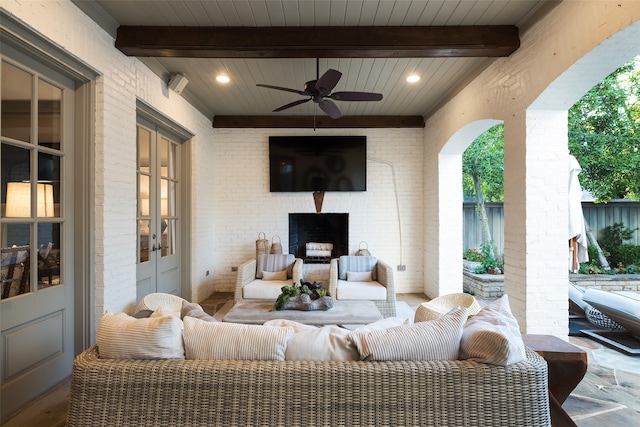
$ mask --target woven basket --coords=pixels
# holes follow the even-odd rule
[[[367,242],[363,241],[362,240],[359,244],[359,248],[356,252],[355,255],[358,256],[371,256],[371,254],[369,250],[368,251],[368,246]],[[364,243],[364,247],[363,249],[363,245]]]
[[[258,237],[256,241],[256,258],[257,260],[260,255],[264,255],[269,253],[269,242],[266,238],[266,236],[264,232],[259,232]]]
[[[466,308],[468,312],[469,316],[477,314],[480,311],[481,307],[476,299],[471,295],[463,293],[454,293],[440,296],[428,302],[421,304],[416,310],[414,322],[418,322],[438,319],[445,314],[456,307]]]
[[[283,252],[280,237],[276,235],[272,239],[272,243],[270,253],[273,254],[282,254]],[[276,242],[275,240],[277,237],[278,241]]]
[[[589,304],[584,311],[588,321],[594,325],[604,329],[614,330],[615,329],[624,329],[624,327],[619,324],[608,317],[599,310]]]

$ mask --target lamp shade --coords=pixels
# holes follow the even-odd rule
[[[10,182],[7,184],[6,207],[6,217],[31,217],[31,182]],[[44,183],[37,183],[37,217],[54,217],[53,185]]]

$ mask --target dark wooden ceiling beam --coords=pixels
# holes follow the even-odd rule
[[[332,119],[326,116],[215,116],[213,120],[213,127],[216,128],[424,128],[424,118],[421,116],[344,116],[338,119]]]
[[[518,27],[505,25],[501,26],[444,26],[422,27],[189,27],[143,26],[120,26],[117,32],[116,47],[128,56],[149,57],[232,58],[377,58],[400,57],[507,57],[520,46]]]

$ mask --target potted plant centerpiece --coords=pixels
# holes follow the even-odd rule
[[[289,286],[282,286],[281,293],[276,300],[273,309],[277,311],[282,310],[302,310],[306,311],[319,310],[327,310],[333,307],[333,300],[326,290],[321,288],[322,284],[314,281],[313,283],[305,282],[300,278],[300,284],[293,283]]]

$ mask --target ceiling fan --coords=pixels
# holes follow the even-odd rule
[[[336,92],[331,93],[343,74],[335,69],[329,69],[321,76],[319,76],[319,62],[316,58],[316,80],[312,80],[305,83],[304,90],[299,90],[264,84],[258,84],[255,86],[296,93],[303,96],[307,96],[309,98],[295,101],[275,109],[273,112],[279,112],[290,108],[313,100],[325,113],[333,119],[342,117],[340,110],[332,100],[341,101],[381,101],[384,95],[377,93],[349,91]]]

